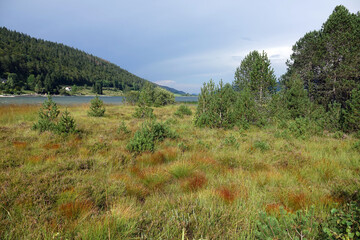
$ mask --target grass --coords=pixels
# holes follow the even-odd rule
[[[0,106],[0,239],[182,239],[254,239],[259,212],[278,214],[281,207],[289,212],[308,209],[314,205],[316,220],[323,221],[327,218],[331,209],[344,200],[340,191],[358,189],[360,166],[358,140],[349,136],[345,138],[335,138],[331,136],[311,136],[305,139],[278,135],[279,130],[275,125],[262,129],[251,127],[247,130],[232,130],[197,128],[193,126],[192,115],[174,119],[176,105],[153,109],[158,121],[165,122],[180,137],[156,143],[154,151],[135,155],[126,150],[126,146],[145,120],[132,118],[135,106],[108,106],[104,117],[94,118],[86,116],[90,104],[67,106],[68,110],[75,119],[81,133],[65,137],[46,132],[40,134],[30,128],[37,119],[38,106],[17,105]],[[195,113],[196,105],[189,105],[190,110]],[[126,133],[117,129],[126,126]],[[64,111],[66,107],[60,106],[60,110]]]

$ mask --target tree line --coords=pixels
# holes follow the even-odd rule
[[[315,31],[305,34],[293,47],[293,52],[290,59],[287,63],[288,70],[280,79],[281,90],[277,91],[276,77],[266,52],[251,51],[243,60],[235,72],[235,78],[232,84],[224,84],[221,80],[217,86],[212,80],[203,84],[199,98],[198,106],[195,118],[195,125],[202,126],[230,128],[236,126],[245,128],[252,124],[262,126],[271,122],[279,122],[286,126],[286,120],[290,121],[290,128],[300,135],[308,129],[314,132],[323,130],[334,131],[355,132],[360,130],[360,13],[352,14],[343,6],[337,6],[319,31]]]
[[[9,30],[4,27],[0,27],[0,74],[1,82],[6,82],[0,86],[6,92],[13,93],[21,91],[22,89],[34,91],[38,93],[58,93],[63,85],[93,86],[97,93],[100,87],[112,87],[121,91],[139,90],[147,81],[107,61],[84,52],[64,45],[31,37],[25,34]]]

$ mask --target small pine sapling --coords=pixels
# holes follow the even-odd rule
[[[45,100],[39,112],[39,118],[38,122],[33,125],[33,129],[35,130],[39,130],[41,132],[54,130],[56,127],[56,120],[58,116],[60,111],[58,110],[57,105],[52,99],[53,98],[49,95],[47,100]]]
[[[60,134],[65,134],[65,135],[77,132],[75,120],[74,119],[66,109],[62,115],[58,124],[57,125],[57,132]]]
[[[88,112],[88,115],[91,116],[96,117],[100,117],[104,116],[105,110],[105,108],[102,100],[97,96],[95,98],[91,100],[91,104],[90,109]]]

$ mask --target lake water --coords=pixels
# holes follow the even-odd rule
[[[40,104],[44,102],[47,98],[46,96],[14,96],[10,97],[0,97],[0,105],[19,104]],[[52,98],[57,104],[64,105],[78,104],[89,103],[93,96],[53,96]],[[120,96],[99,96],[100,99],[104,101],[105,104],[122,104],[124,98]],[[183,97],[175,97],[175,102],[194,102],[198,101],[198,96],[185,96]]]

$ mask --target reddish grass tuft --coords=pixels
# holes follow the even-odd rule
[[[163,152],[156,152],[152,154],[151,155],[149,161],[153,164],[161,164],[165,162],[165,156]]]
[[[191,191],[195,191],[203,187],[207,182],[206,176],[202,173],[197,173],[190,177],[189,177],[183,186],[186,189]]]
[[[26,147],[27,145],[27,143],[25,142],[17,141],[13,141],[13,145],[15,148],[22,149]]]
[[[60,144],[59,144],[48,143],[44,145],[43,148],[48,150],[52,149],[53,150],[59,149],[60,148]]]
[[[306,194],[302,192],[300,193],[289,193],[288,196],[288,205],[291,209],[296,210],[298,210],[304,208],[309,205],[309,199],[306,195]]]
[[[232,203],[235,199],[237,195],[237,193],[233,188],[225,187],[227,186],[223,186],[218,189],[217,190],[218,195],[227,203]]]
[[[292,212],[291,210],[284,205],[280,203],[270,203],[272,204],[267,204],[265,208],[265,210],[268,214],[277,215],[280,213],[280,209],[281,207],[287,212]]]
[[[130,169],[131,174],[141,179],[144,179],[145,175],[144,171],[142,170],[138,167],[135,166]]]
[[[77,201],[61,204],[59,207],[59,212],[68,219],[73,220],[86,213],[87,213],[93,209],[93,207],[94,207],[92,202],[88,200],[81,200],[83,201],[75,200]]]

